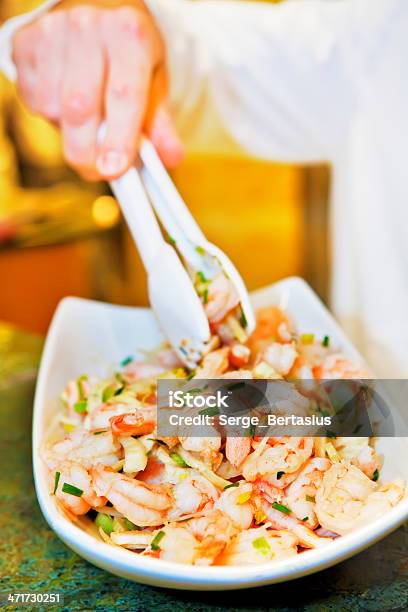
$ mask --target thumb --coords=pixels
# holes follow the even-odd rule
[[[169,113],[163,103],[156,110],[150,124],[147,129],[147,134],[154,145],[160,157],[165,165],[171,168],[177,166],[182,160],[184,156],[184,149],[176,131],[175,127]]]

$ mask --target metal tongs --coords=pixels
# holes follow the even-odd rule
[[[217,247],[208,241],[188,209],[163,165],[152,143],[144,137],[140,151],[140,165],[138,169],[132,167],[121,177],[110,183],[139,251],[148,276],[148,292],[151,305],[165,336],[183,363],[188,367],[194,369],[204,354],[211,335],[208,320],[192,279],[182,262],[181,257],[190,270],[200,271],[209,281],[222,271],[234,286],[237,292],[246,325],[245,330],[249,335],[256,325],[247,290],[240,275],[228,257]],[[153,209],[171,240],[171,245],[163,236]],[[172,244],[176,246],[180,258]]]

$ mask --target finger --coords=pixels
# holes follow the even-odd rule
[[[177,166],[182,160],[184,156],[184,150],[175,128],[172,120],[164,104],[156,110],[151,123],[148,129],[148,134],[164,164],[170,168]]]
[[[39,39],[37,26],[33,24],[22,29],[15,34],[13,41],[13,60],[17,69],[17,85],[19,93],[25,103],[33,112],[35,111],[36,91],[36,66],[34,50],[36,46],[41,44],[41,40]]]
[[[118,11],[112,28],[104,28],[104,32],[110,35],[104,35],[108,66],[108,78],[105,99],[106,136],[100,149],[97,161],[97,168],[104,178],[114,178],[123,173],[135,159],[141,129],[143,123],[149,90],[152,60],[146,39],[144,18],[133,10]]]
[[[102,96],[104,77],[104,63],[103,52],[99,37],[98,14],[93,8],[86,6],[71,10],[68,16],[68,32],[62,89],[61,124],[65,157],[70,164],[84,172],[89,172],[95,164],[97,147],[97,132],[101,121],[102,107]]]
[[[34,51],[36,67],[36,77],[35,104],[37,111],[50,120],[55,122],[59,122],[61,118],[61,88],[64,60],[64,56],[66,37],[66,13],[62,11],[56,11],[48,14],[41,18],[39,25],[41,29],[41,36],[42,44],[37,46]]]

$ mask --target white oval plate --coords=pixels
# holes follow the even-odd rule
[[[108,571],[131,580],[158,586],[183,589],[217,590],[234,589],[259,586],[294,579],[329,567],[363,550],[393,531],[408,518],[408,502],[407,498],[380,519],[317,550],[306,551],[294,558],[262,565],[243,567],[206,567],[188,566],[141,556],[125,549],[115,548],[97,539],[67,519],[58,509],[48,489],[45,467],[40,457],[39,450],[57,410],[57,398],[68,381],[85,373],[103,376],[128,355],[135,355],[138,349],[147,350],[155,348],[163,339],[150,309],[123,307],[75,298],[66,298],[59,305],[49,330],[41,363],[35,398],[33,428],[33,461],[35,482],[38,499],[44,516],[50,526],[67,545],[90,562]],[[329,335],[331,344],[355,359],[362,360],[329,313],[306,283],[298,278],[289,278],[274,285],[256,292],[252,296],[255,308],[275,304],[286,308],[293,319],[300,333],[314,333],[319,336]],[[400,476],[408,482],[408,438],[382,438],[376,446],[386,458],[381,474],[384,480]]]

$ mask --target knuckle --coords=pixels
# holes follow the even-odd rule
[[[119,23],[121,31],[129,38],[140,43],[145,41],[147,37],[148,23],[147,17],[141,12],[131,7],[123,7],[118,10]]]
[[[69,24],[73,29],[78,30],[82,30],[93,24],[95,19],[96,12],[94,8],[90,6],[78,6],[71,9],[68,15]]]

